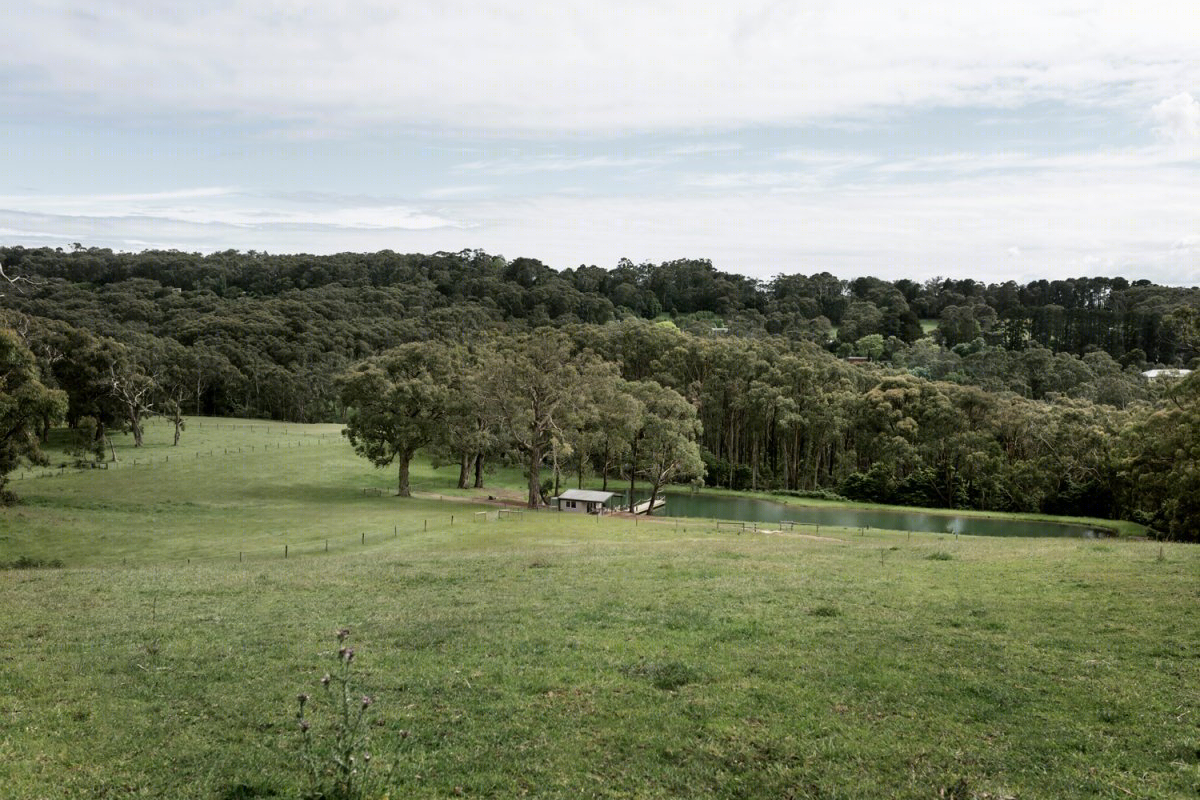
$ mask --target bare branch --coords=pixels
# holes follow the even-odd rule
[[[44,285],[46,281],[19,275],[11,276],[5,271],[3,264],[0,264],[0,279],[2,279],[14,287],[17,291],[21,290],[20,284],[25,283],[34,286]],[[0,297],[5,296],[0,293]]]

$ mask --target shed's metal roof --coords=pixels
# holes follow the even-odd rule
[[[589,502],[597,502],[604,503],[617,494],[613,492],[570,489],[551,499],[558,500],[571,500]]]

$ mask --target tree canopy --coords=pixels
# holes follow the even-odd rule
[[[46,420],[55,421],[65,413],[67,405],[65,393],[45,387],[39,379],[36,359],[12,330],[0,328],[0,501],[7,501],[10,497],[6,487],[8,474],[24,459],[34,464],[45,464],[45,456],[41,450],[38,434]]]
[[[413,456],[418,449],[432,442],[439,430],[438,425],[445,417],[449,397],[448,382],[451,371],[451,359],[449,349],[438,343],[411,343],[388,351],[376,358],[358,365],[339,378],[342,401],[348,409],[346,427],[343,432],[359,455],[366,457],[377,467],[385,467],[396,461],[398,465],[397,495],[410,497],[409,468]]]
[[[40,386],[66,393],[68,425],[93,431],[97,442],[120,430],[136,437],[145,414],[217,414],[301,421],[346,420],[355,430],[356,448],[377,463],[403,463],[421,448],[458,467],[460,485],[481,484],[487,463],[520,463],[529,474],[528,503],[543,501],[542,473],[652,481],[642,421],[648,404],[630,387],[652,381],[663,398],[680,397],[696,414],[695,442],[705,483],[737,489],[841,493],[868,500],[1021,511],[1135,516],[1165,535],[1195,538],[1195,527],[1163,509],[1186,509],[1190,400],[1140,373],[1149,367],[1200,367],[1200,338],[1195,334],[1200,291],[1116,278],[990,283],[967,280],[842,280],[828,273],[782,274],[765,283],[720,270],[704,258],[555,271],[532,258],[509,259],[485,253],[281,255],[227,251],[213,254],[0,248],[0,267],[29,279],[0,298],[4,320],[34,361]],[[429,356],[415,374],[390,363],[399,351]],[[676,468],[675,480],[693,471],[690,456]],[[43,434],[53,414],[33,425]]]

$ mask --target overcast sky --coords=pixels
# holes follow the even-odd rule
[[[973,277],[984,281],[1113,274],[1183,285],[1200,284],[1200,16],[1194,0],[985,2],[647,2],[454,2],[61,2],[30,0],[0,6],[0,244],[289,252],[483,250],[539,258],[554,268],[707,257],[720,269],[758,276],[828,270],[842,277]]]

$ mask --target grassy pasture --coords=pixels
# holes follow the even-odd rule
[[[1132,540],[1008,539],[833,530],[830,537],[738,533],[695,521],[602,519],[542,513],[511,520],[475,522],[481,506],[452,488],[457,470],[414,465],[414,489],[454,499],[390,497],[394,476],[354,457],[333,426],[282,426],[249,421],[195,420],[176,449],[161,422],[151,428],[147,449],[122,448],[116,469],[14,481],[26,504],[0,511],[0,561],[61,558],[67,568],[0,571],[0,606],[10,624],[0,655],[0,797],[291,797],[302,791],[293,712],[296,692],[314,692],[341,624],[353,628],[363,690],[376,696],[375,751],[401,755],[396,797],[778,797],[811,798],[1195,797],[1200,784],[1200,549]]]

